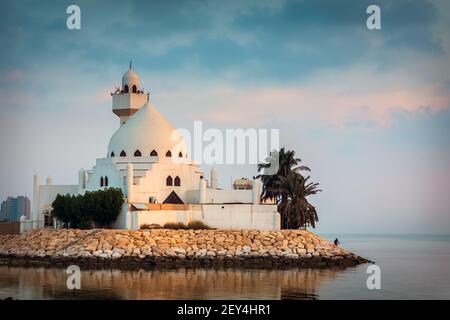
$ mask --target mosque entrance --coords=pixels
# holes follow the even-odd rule
[[[163,204],[184,204],[184,203],[181,199],[175,192],[176,191],[172,191],[169,195],[163,202]]]

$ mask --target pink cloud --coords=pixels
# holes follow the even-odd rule
[[[329,71],[325,73],[318,73],[307,82],[288,86],[267,86],[249,87],[225,85],[217,85],[205,86],[204,90],[193,95],[191,91],[187,92],[168,93],[162,97],[172,102],[185,101],[192,110],[197,111],[196,117],[211,122],[245,126],[263,124],[274,120],[284,122],[295,122],[299,119],[308,119],[308,121],[318,121],[328,125],[343,127],[351,123],[373,123],[379,126],[390,126],[393,114],[400,111],[418,112],[426,108],[434,112],[438,112],[450,106],[450,93],[442,89],[441,81],[429,82],[411,78],[410,74],[399,71],[381,74],[367,68],[354,68],[344,72]]]

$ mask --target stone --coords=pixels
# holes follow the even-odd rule
[[[165,255],[171,257],[178,255],[177,254],[172,248],[168,248],[167,250],[166,248]]]
[[[212,251],[208,251],[206,255],[209,256],[213,257],[216,256],[216,252]]]
[[[113,251],[113,253],[120,253],[118,254],[123,255],[125,254],[125,250],[120,248],[114,248]]]
[[[243,246],[242,248],[242,252],[244,253],[248,253],[252,251],[251,247],[247,246]]]
[[[86,250],[89,251],[96,251],[97,249],[97,245],[98,247],[99,242],[98,240],[94,240],[94,241],[89,242],[87,246],[86,245]]]
[[[186,254],[186,250],[182,248],[174,247],[172,249],[176,254],[180,254],[184,255]]]
[[[115,248],[126,249],[128,245],[129,241],[127,238],[120,238],[117,242],[115,246]]]
[[[103,250],[98,250],[96,251],[95,251],[91,254],[96,257],[100,256],[103,252]]]
[[[106,242],[105,241],[102,245],[102,249],[105,251],[106,250],[112,250],[113,248],[113,247],[110,243]]]
[[[225,237],[221,236],[215,238],[215,242],[218,244],[222,244],[226,239]]]

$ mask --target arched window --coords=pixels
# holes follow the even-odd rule
[[[107,188],[108,184],[108,178],[106,175],[104,181],[104,186],[106,186]]]
[[[175,176],[174,182],[174,186],[180,186],[181,184],[180,178],[177,176],[176,178]]]
[[[100,187],[103,187],[104,185],[104,180],[102,176],[100,179]]]
[[[120,154],[121,157],[126,157],[126,154],[124,150],[122,150]]]
[[[141,152],[138,150],[136,150],[134,154],[135,157],[141,157]]]
[[[136,93],[137,92],[137,88],[136,85],[133,85],[132,90],[133,93]]]
[[[171,186],[173,185],[173,181],[171,176],[168,176],[166,179],[166,186]]]
[[[112,157],[116,156],[115,155],[113,151],[112,151],[110,155]]]
[[[166,157],[171,157],[172,155],[170,150],[166,152]]]
[[[128,93],[129,92],[129,88],[128,85],[125,85],[124,88],[124,93]]]
[[[182,152],[179,152],[179,157],[182,158],[183,156]]]
[[[150,156],[158,156],[157,152],[154,150],[152,150],[150,154]]]

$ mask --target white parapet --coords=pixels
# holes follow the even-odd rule
[[[201,178],[199,182],[199,203],[205,203],[206,201],[206,188],[207,184],[205,179]]]
[[[127,197],[129,204],[132,200],[133,192],[133,186],[134,174],[133,165],[130,161],[127,165],[126,187]]]
[[[260,182],[258,179],[254,179],[253,182],[253,189],[252,187],[253,194],[252,192],[253,198],[253,204],[256,205],[260,204],[260,199],[261,193]]]
[[[39,175],[35,174],[34,176],[33,195],[32,212],[31,217],[31,221],[33,221],[32,226],[33,229],[39,228],[39,222],[38,224],[39,218],[39,202],[40,184],[40,180]]]
[[[218,187],[218,173],[216,168],[214,166],[211,170],[211,186],[210,184],[211,189],[217,189]]]

